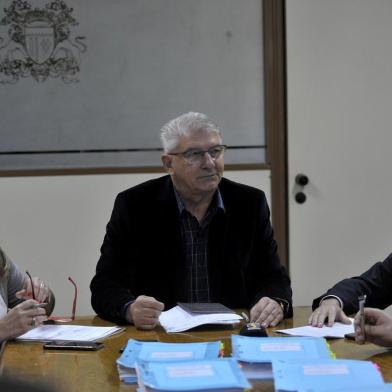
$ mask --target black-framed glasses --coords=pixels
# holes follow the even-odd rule
[[[77,297],[77,286],[73,279],[70,277],[68,277],[68,279],[72,284],[74,287],[74,296],[72,310],[72,314],[71,318],[67,318],[56,316],[52,316],[48,317],[48,320],[51,320],[57,322],[70,322],[75,320],[76,311]]]
[[[227,145],[217,145],[205,150],[194,148],[189,149],[183,152],[175,153],[168,153],[168,155],[173,155],[175,156],[179,155],[183,157],[188,163],[195,164],[200,164],[203,160],[206,153],[211,157],[214,161],[220,158],[225,150],[227,149]]]

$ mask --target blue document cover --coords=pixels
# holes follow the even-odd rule
[[[347,387],[343,389],[339,388],[340,389],[334,389],[328,392],[392,392],[392,383],[385,383],[384,385],[367,387],[362,388],[357,386]]]
[[[305,360],[273,360],[272,365],[275,383],[275,390],[281,392],[285,391],[322,392],[331,391],[335,389],[341,389],[345,390],[354,386],[365,387],[376,387],[385,385],[381,374],[372,362],[368,361],[338,359],[334,360],[330,359],[307,359]]]
[[[206,390],[210,391],[222,389],[236,390],[240,391],[251,387],[242,373],[237,361],[231,358],[226,358],[222,359],[173,362],[152,362],[137,360],[137,370],[139,378],[139,383],[151,390],[168,391],[202,391]]]
[[[245,362],[270,363],[275,359],[319,359],[323,358],[330,359],[333,357],[328,344],[324,338],[300,337],[251,337],[236,335],[232,335],[232,356],[238,360]]]
[[[189,343],[172,343],[150,342],[143,342],[130,339],[123,353],[117,360],[117,364],[130,368],[134,368],[135,362],[138,359],[150,361],[174,361],[206,359],[211,359],[218,358],[221,344],[220,341],[211,342]]]

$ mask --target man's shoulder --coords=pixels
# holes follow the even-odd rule
[[[252,198],[256,199],[265,198],[265,193],[260,189],[247,185],[230,180],[226,178],[222,178],[219,188],[222,194],[225,194],[236,198],[245,199],[252,199]]]
[[[392,269],[392,253],[390,254],[389,254],[385,260],[384,259],[383,264],[390,266]]]
[[[161,177],[148,180],[139,184],[124,190],[118,194],[118,198],[126,199],[131,198],[142,198],[155,197],[159,194],[166,190],[167,192],[170,188],[171,182],[169,174]]]

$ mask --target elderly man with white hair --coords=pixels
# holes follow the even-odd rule
[[[264,326],[276,326],[283,318],[292,316],[290,280],[279,259],[271,225],[269,208],[264,194],[261,190],[227,180],[223,178],[225,146],[219,129],[205,114],[189,112],[172,120],[162,127],[161,136],[164,152],[161,158],[168,175],[144,183],[124,191],[117,196],[103,243],[95,275],[91,283],[92,305],[99,316],[115,322],[129,322],[141,329],[151,329],[155,327],[162,310],[175,306],[177,302],[219,302],[231,308],[249,308],[252,321],[259,322]]]

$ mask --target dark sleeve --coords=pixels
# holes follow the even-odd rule
[[[274,238],[274,235],[270,220],[270,211],[264,193],[263,193],[259,200],[256,213],[258,217],[256,228],[256,234],[249,266],[247,276],[249,286],[253,292],[253,302],[252,307],[261,297],[269,297],[276,300],[282,305],[284,312],[284,318],[292,317],[293,313],[292,308],[292,292],[290,279],[284,267],[280,261],[277,244]]]
[[[339,297],[343,302],[343,309],[348,315],[358,311],[358,297],[363,294],[367,294],[366,307],[385,308],[392,304],[392,254],[382,262],[379,262],[375,264],[368,270],[359,276],[342,280],[330,289],[324,294],[313,301],[312,309],[318,308],[321,298],[327,295],[334,295]]]
[[[132,238],[132,234],[130,229],[129,210],[127,203],[123,196],[119,194],[116,199],[110,220],[106,228],[106,232],[101,249],[101,255],[96,268],[96,273],[91,282],[90,287],[92,295],[91,300],[92,307],[99,316],[105,319],[118,323],[125,323],[124,312],[124,305],[129,302],[135,299],[135,297],[129,288],[132,287],[132,275],[129,248],[127,244]]]

